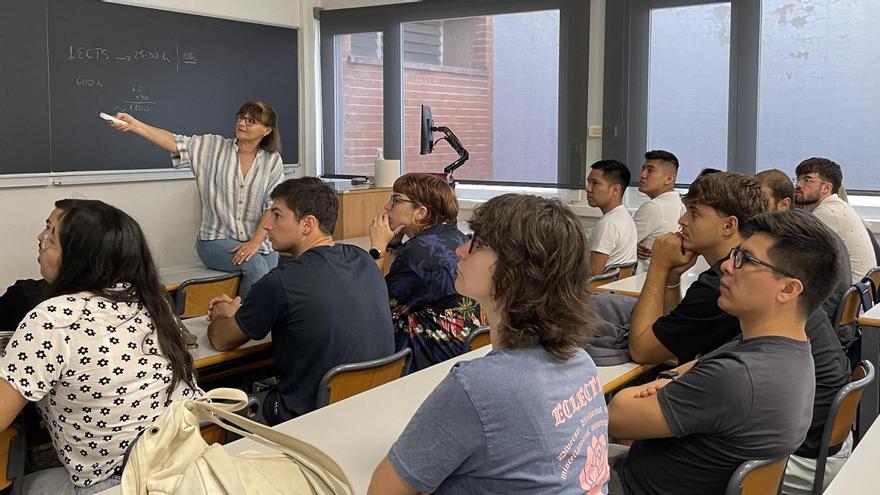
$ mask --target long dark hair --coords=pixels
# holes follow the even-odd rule
[[[58,237],[61,248],[61,265],[50,291],[50,297],[88,291],[115,302],[142,303],[155,325],[161,351],[172,366],[172,379],[168,389],[170,394],[181,381],[194,388],[192,357],[186,348],[178,321],[172,313],[170,297],[160,284],[158,274],[141,228],[135,220],[117,208],[96,200],[63,199],[56,202],[55,207],[62,210],[61,225]],[[128,284],[125,289],[110,290],[118,283]]]

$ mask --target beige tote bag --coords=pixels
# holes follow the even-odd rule
[[[206,495],[257,495],[291,494],[298,495],[352,495],[353,490],[348,479],[336,462],[319,449],[307,443],[233,413],[247,404],[247,395],[238,389],[214,389],[198,399],[175,402],[142,434],[133,447],[122,476],[122,489],[124,495],[160,495],[169,494]],[[225,429],[274,449],[273,453],[249,451],[231,455],[219,444],[207,445],[200,435],[199,421],[210,421]]]

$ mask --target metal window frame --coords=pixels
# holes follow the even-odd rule
[[[576,189],[585,188],[587,136],[587,82],[589,35],[589,2],[581,0],[449,0],[441,2],[424,2],[319,11],[322,107],[323,173],[339,176],[337,162],[341,155],[341,125],[337,121],[340,90],[337,86],[335,36],[359,32],[380,31],[384,32],[383,99],[383,143],[386,158],[403,160],[403,90],[402,35],[403,23],[408,22],[558,9],[560,13],[558,136],[557,182],[504,182],[459,180],[463,183],[501,184]]]

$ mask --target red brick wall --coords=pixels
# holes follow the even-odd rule
[[[472,66],[468,68],[406,63],[404,71],[404,151],[406,172],[420,171],[441,172],[445,166],[457,159],[457,155],[446,142],[438,143],[433,154],[428,156],[419,156],[420,122],[420,104],[431,105],[435,125],[444,125],[453,130],[470,154],[470,159],[454,176],[463,179],[492,180],[492,147],[493,135],[492,112],[492,32],[491,17],[477,21],[472,44]],[[377,146],[382,147],[383,136],[382,125],[382,66],[372,60],[354,59],[350,57],[350,46],[346,37],[340,47],[343,94],[343,164],[338,173],[372,175]]]

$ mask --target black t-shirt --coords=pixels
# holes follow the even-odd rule
[[[809,343],[778,336],[765,336],[741,341],[730,348],[708,354],[678,380],[668,383],[657,395],[661,410],[674,437],[670,438],[635,441],[621,469],[621,478],[626,494],[654,494],[697,495],[723,493],[731,475],[741,463],[747,460],[780,457],[793,451],[803,440],[808,430],[815,386]]]
[[[280,396],[286,408],[297,416],[314,410],[320,380],[327,371],[340,364],[371,360],[394,353],[393,333],[386,284],[373,259],[358,247],[338,243],[333,246],[311,248],[293,261],[272,270],[253,285],[235,318],[239,326],[250,339],[262,339],[271,331]]]
[[[723,346],[741,335],[738,319],[721,310],[717,305],[721,272],[720,267],[723,260],[703,272],[686,293],[680,305],[667,315],[657,320],[653,327],[654,332],[660,342],[684,363]],[[814,458],[818,455],[818,448],[828,412],[836,394],[850,380],[848,362],[837,336],[824,310],[820,307],[806,320],[805,331],[810,342],[814,365],[816,386],[812,421],[807,438],[795,453],[800,456]]]
[[[26,279],[17,281],[7,289],[3,296],[0,296],[0,331],[14,331],[27,314],[48,297],[49,285],[44,279],[36,280]]]

